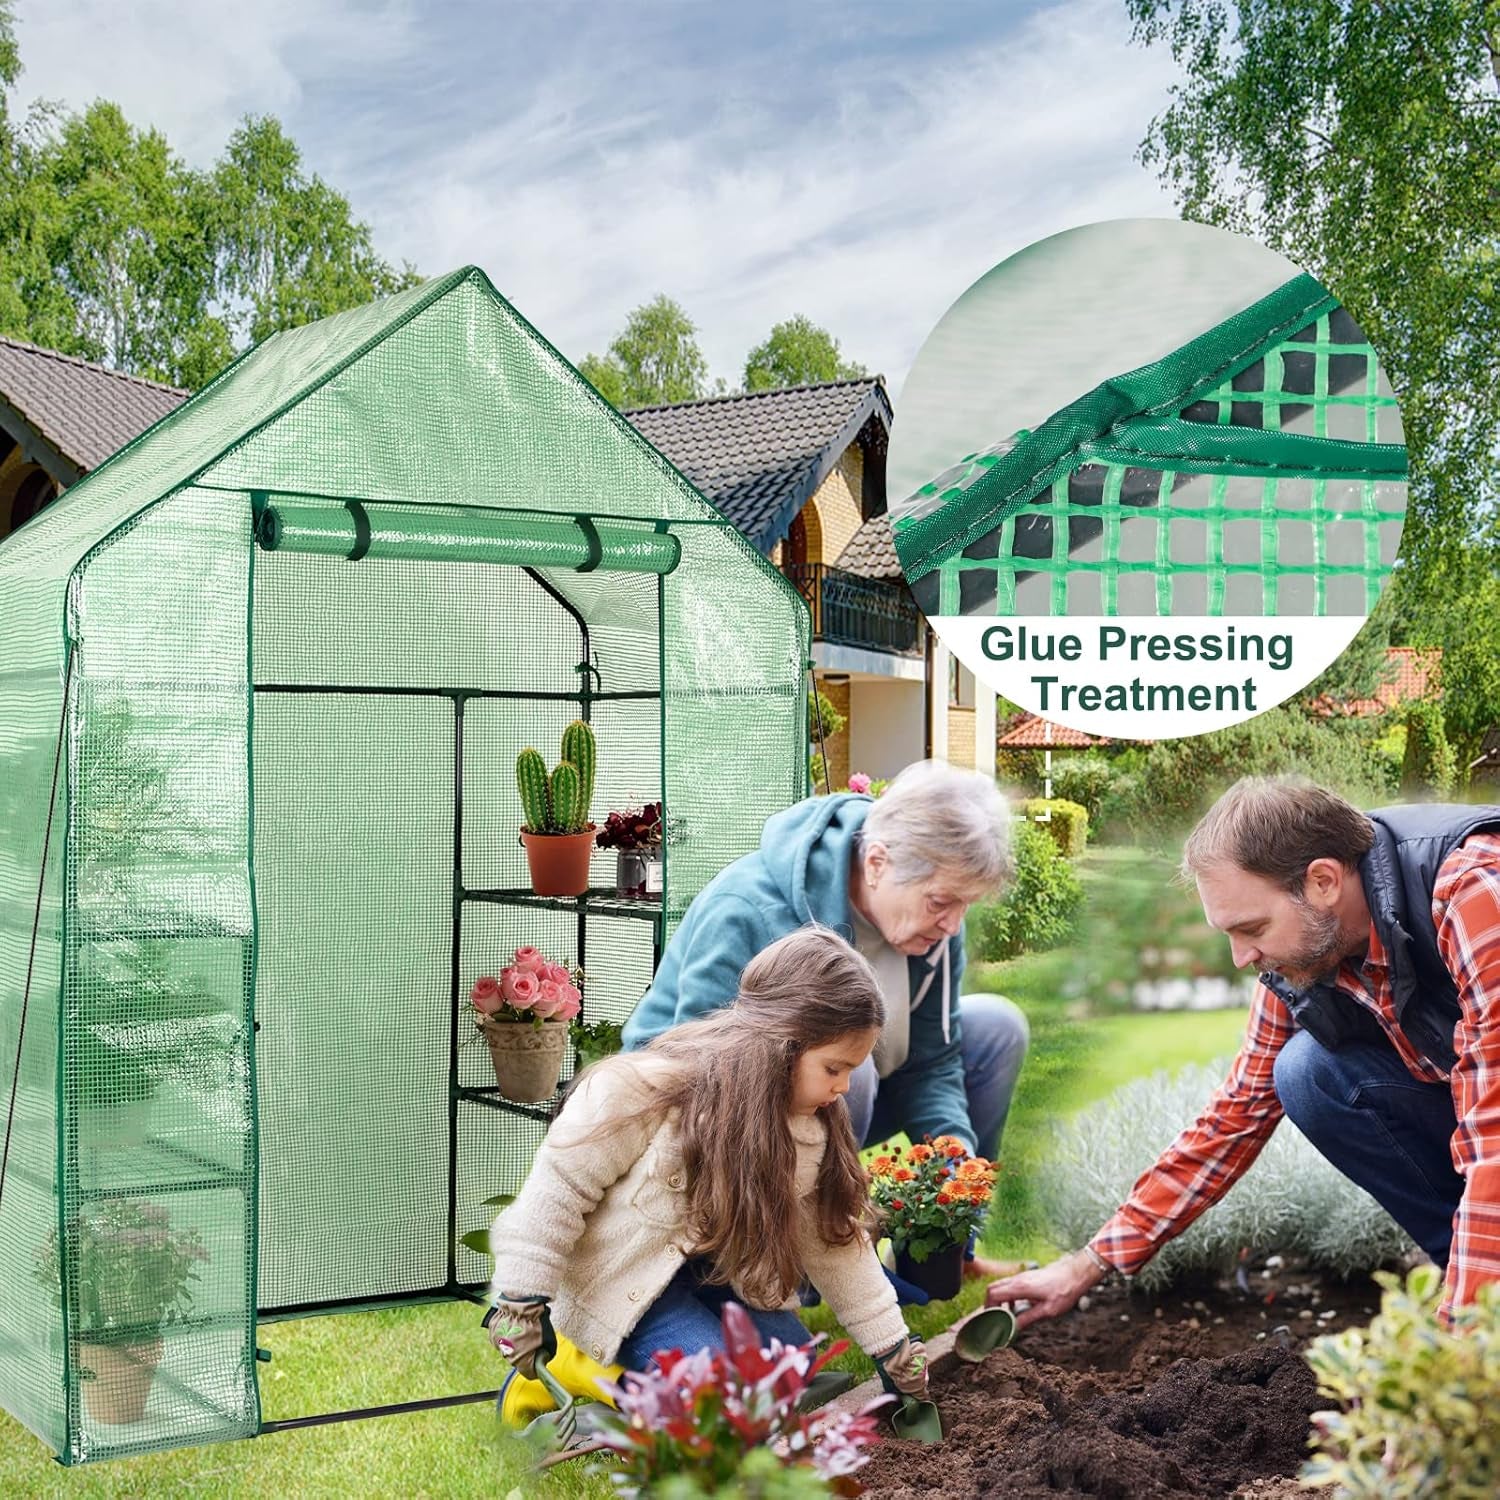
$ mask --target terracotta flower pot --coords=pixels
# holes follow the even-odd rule
[[[91,1372],[94,1378],[82,1380],[84,1404],[89,1417],[100,1424],[121,1425],[139,1422],[143,1417],[155,1371],[162,1355],[162,1340],[158,1338],[149,1342],[129,1344],[80,1344],[79,1365],[81,1371]]]
[[[946,1300],[957,1295],[962,1286],[965,1243],[960,1242],[945,1249],[934,1252],[921,1262],[916,1262],[903,1252],[896,1256],[896,1274],[926,1292],[933,1300]]]
[[[595,825],[591,824],[584,830],[569,834],[536,834],[522,830],[519,837],[526,850],[533,892],[538,895],[572,897],[583,894],[588,888],[590,857],[594,841]]]
[[[498,1021],[485,1016],[481,1024],[490,1052],[498,1086],[503,1094],[514,1102],[535,1103],[547,1100],[556,1092],[568,1040],[568,1024],[561,1021],[547,1021],[538,1026],[528,1021]]]

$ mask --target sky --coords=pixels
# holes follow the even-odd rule
[[[779,320],[800,312],[835,333],[846,355],[899,386],[926,334],[971,281],[1031,240],[1095,219],[1172,213],[1171,202],[1134,153],[1175,74],[1170,56],[1129,44],[1123,0],[800,0],[591,0],[238,0],[18,0],[15,20],[24,69],[17,101],[114,99],[135,124],[157,126],[190,164],[208,166],[245,113],[276,114],[302,148],[307,165],[346,195],[384,256],[433,275],[473,261],[571,359],[604,350],[632,308],[664,291],[687,308],[713,375],[738,386],[746,353]]]

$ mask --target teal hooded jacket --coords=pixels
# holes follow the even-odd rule
[[[623,1030],[626,1050],[642,1047],[667,1028],[703,1016],[735,999],[740,972],[757,953],[784,935],[813,921],[832,928],[851,941],[854,937],[848,885],[856,838],[874,800],[862,794],[839,794],[805,800],[766,820],[759,849],[726,867],[693,900],[664,954],[655,978]],[[894,1105],[911,1140],[951,1133],[973,1149],[976,1143],[967,1105],[960,1047],[959,988],[965,962],[962,932],[909,961],[911,1016],[907,1061],[880,1082],[882,1112]]]

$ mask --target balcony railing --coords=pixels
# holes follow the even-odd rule
[[[812,613],[814,637],[828,642],[901,654],[920,654],[923,648],[921,617],[906,586],[885,580],[865,578],[824,564],[784,564],[782,570],[808,602]]]

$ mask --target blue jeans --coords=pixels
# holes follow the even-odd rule
[[[1029,1043],[1029,1026],[1022,1011],[1010,1001],[993,993],[962,996],[959,1001],[961,1052],[969,1114],[979,1155],[994,1159],[1005,1121]],[[868,1060],[852,1074],[846,1100],[857,1141],[867,1146],[907,1129],[895,1106],[881,1098],[880,1083],[873,1061]]]
[[[622,1343],[617,1358],[628,1369],[643,1370],[658,1350],[678,1349],[690,1354],[705,1349],[723,1350],[722,1307],[734,1295],[728,1286],[710,1284],[703,1279],[707,1268],[704,1260],[687,1261]],[[784,1310],[764,1311],[746,1308],[764,1343],[775,1337],[788,1346],[805,1344],[812,1336],[795,1314]]]
[[[1449,1258],[1453,1218],[1464,1189],[1464,1178],[1453,1168],[1449,1145],[1457,1125],[1454,1104],[1448,1083],[1425,1083],[1409,1073],[1392,1046],[1379,1042],[1354,1043],[1330,1052],[1308,1033],[1299,1030],[1283,1048],[1274,1065],[1274,1086],[1286,1114],[1325,1158],[1371,1195],[1439,1266],[1445,1267]]]

